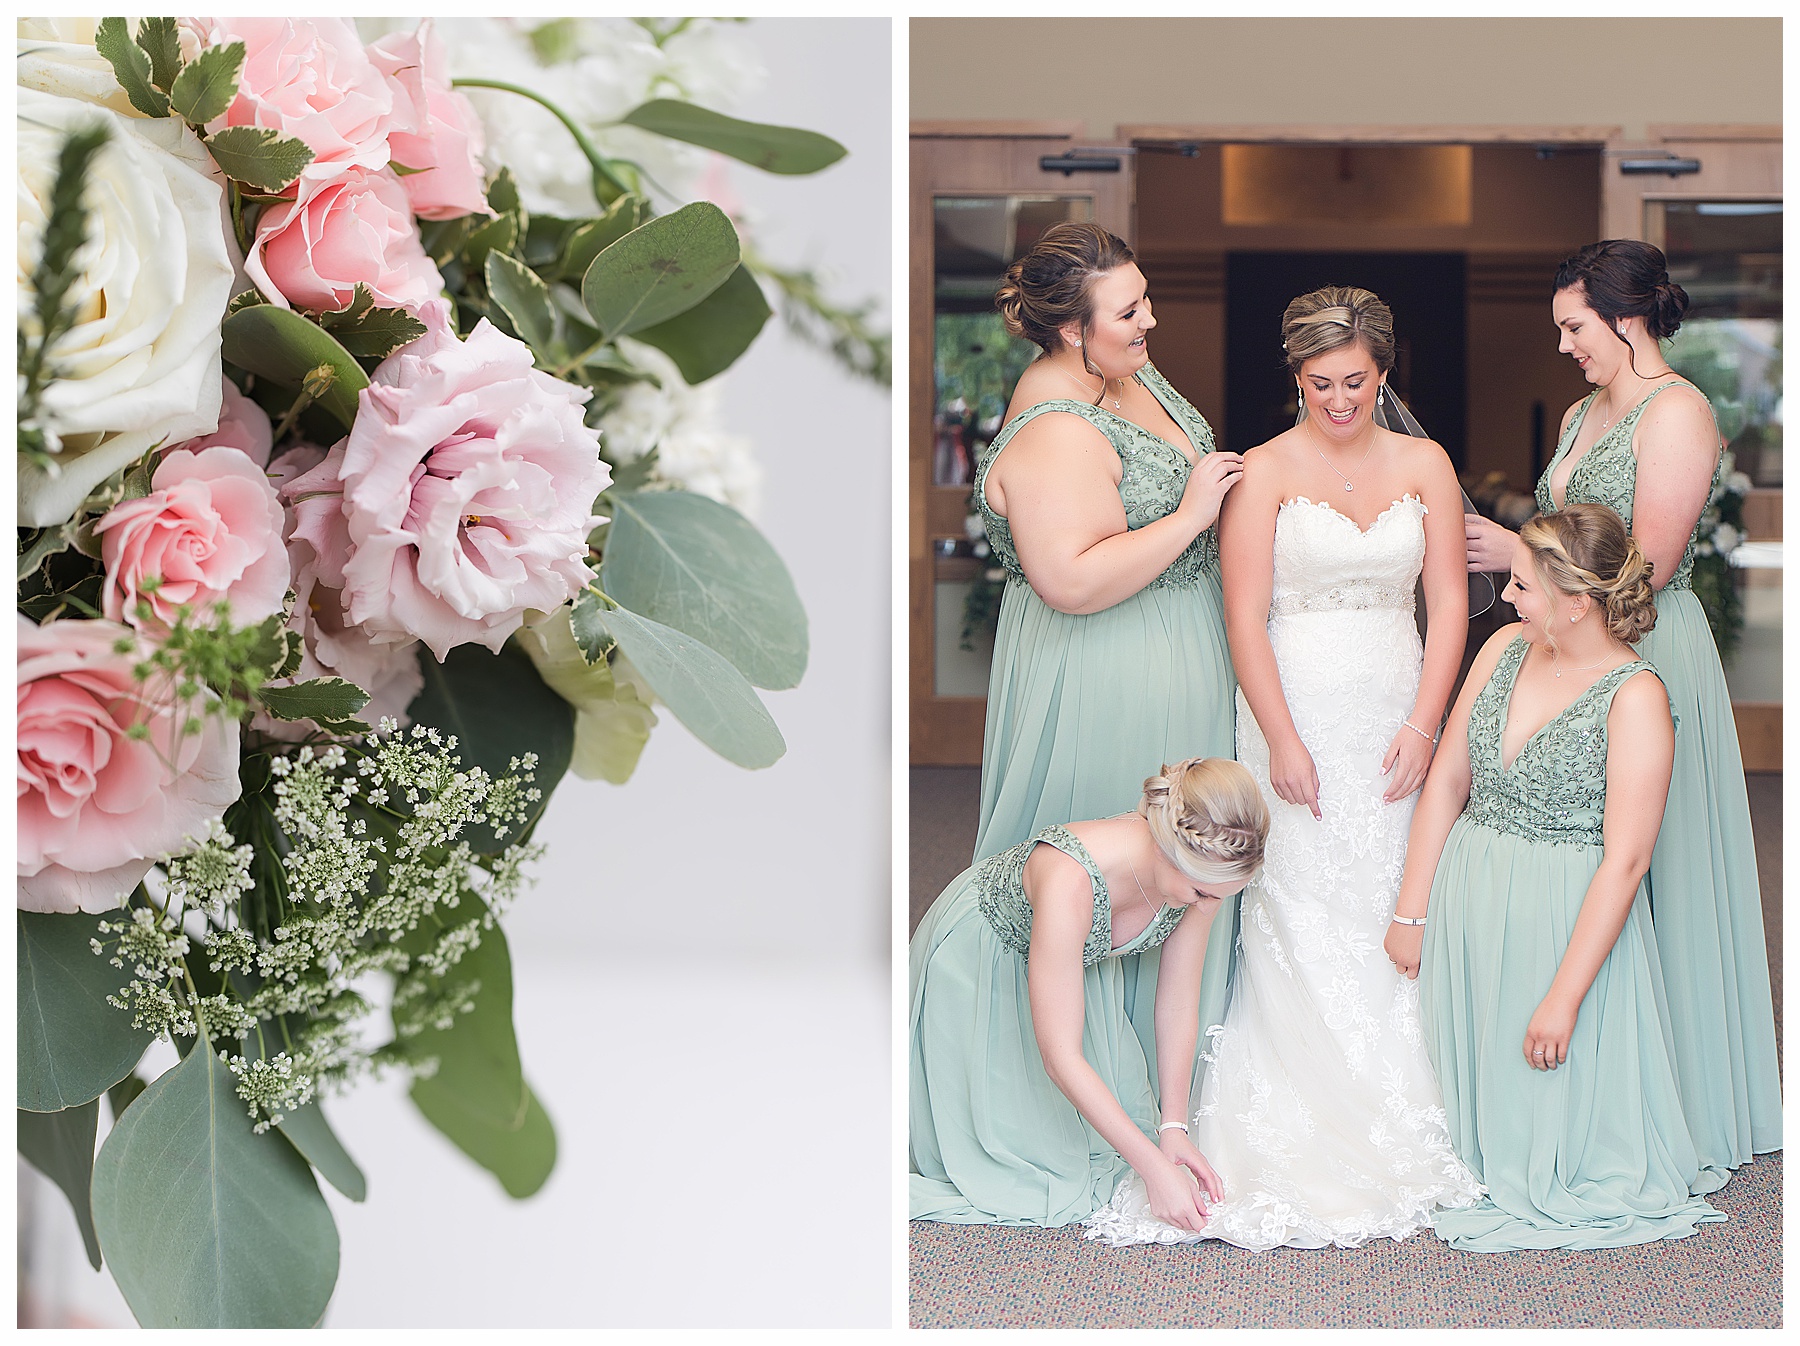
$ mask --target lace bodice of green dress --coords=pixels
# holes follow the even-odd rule
[[[1006,568],[1009,583],[1026,583],[1007,520],[990,509],[985,496],[986,475],[994,460],[1017,431],[1041,414],[1061,411],[1079,415],[1100,430],[1121,458],[1122,474],[1118,489],[1130,529],[1137,529],[1172,512],[1180,504],[1192,466],[1180,449],[1109,409],[1072,399],[1051,399],[1031,406],[1008,423],[983,455],[975,474],[974,496],[994,557]],[[1184,431],[1198,455],[1211,452],[1215,447],[1211,429],[1199,412],[1168,384],[1153,365],[1146,364],[1135,377],[1152,393]],[[1148,587],[1191,584],[1205,571],[1217,575],[1218,555],[1216,527],[1208,527]]]
[[[1026,841],[990,857],[977,868],[975,879],[978,908],[1003,942],[1023,956],[1028,956],[1032,924],[1032,910],[1023,888],[1023,868],[1039,842],[1049,845],[1077,860],[1090,875],[1094,906],[1093,921],[1083,948],[1083,967],[1091,966],[1114,954],[1140,953],[1161,945],[1175,928],[1187,908],[1164,905],[1141,934],[1116,950],[1112,943],[1110,896],[1101,870],[1083,844],[1062,825],[1050,825]]]
[[[1471,710],[1468,733],[1472,785],[1464,815],[1485,826],[1531,840],[1602,845],[1606,796],[1607,718],[1613,694],[1632,675],[1654,666],[1640,658],[1608,671],[1524,743],[1510,766],[1503,766],[1502,741],[1512,690],[1529,645],[1521,636],[1508,646]]]
[[[1682,379],[1653,390],[1614,425],[1608,428],[1573,466],[1564,493],[1564,504],[1601,503],[1613,509],[1631,528],[1636,486],[1637,459],[1631,448],[1635,426],[1648,404],[1669,387],[1694,387]],[[1597,394],[1598,389],[1581,404],[1536,487],[1536,501],[1539,511],[1550,514],[1558,508],[1553,499],[1550,483],[1574,441]],[[1674,574],[1665,587],[1672,590],[1689,588],[1698,539],[1698,519]],[[1722,453],[1713,473],[1711,489],[1717,491],[1723,470]]]

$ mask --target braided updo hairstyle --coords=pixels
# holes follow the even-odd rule
[[[1542,582],[1567,596],[1587,595],[1600,605],[1608,633],[1625,644],[1635,644],[1655,625],[1657,613],[1651,580],[1653,566],[1616,512],[1600,503],[1578,503],[1552,514],[1535,516],[1520,528],[1519,537],[1530,551]]]
[[[1391,371],[1396,360],[1392,312],[1374,293],[1356,287],[1328,286],[1293,299],[1285,310],[1282,321],[1283,344],[1289,372],[1298,376],[1305,362],[1359,341],[1373,358],[1380,373]]]
[[[1261,866],[1271,817],[1251,772],[1234,760],[1216,758],[1193,758],[1161,768],[1160,773],[1145,779],[1140,809],[1158,846],[1187,877],[1200,884],[1247,884]]]
[[[1124,241],[1093,222],[1063,222],[1050,226],[1030,249],[1007,269],[994,301],[1008,333],[1031,340],[1047,354],[1054,354],[1064,343],[1060,328],[1074,321],[1083,333],[1083,364],[1091,373],[1099,374],[1086,353],[1085,338],[1093,317],[1092,285],[1101,276],[1135,260],[1133,251]]]
[[[1555,275],[1553,291],[1578,290],[1589,307],[1602,318],[1620,339],[1630,345],[1616,325],[1626,317],[1641,317],[1649,334],[1658,341],[1670,338],[1678,331],[1690,301],[1685,290],[1670,279],[1663,251],[1648,243],[1631,239],[1613,239],[1587,244],[1560,264]]]

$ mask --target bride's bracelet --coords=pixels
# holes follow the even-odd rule
[[[1157,1131],[1159,1138],[1163,1132],[1177,1129],[1181,1131],[1185,1134],[1189,1129],[1187,1123],[1179,1121],[1174,1121],[1170,1122],[1164,1122],[1158,1126]]]
[[[1412,918],[1401,916],[1396,914],[1391,918],[1393,923],[1397,923],[1410,926],[1424,926],[1427,922],[1427,917]]]
[[[1412,724],[1409,719],[1403,719],[1403,725],[1426,739],[1435,746],[1438,742],[1438,738],[1432,735]]]

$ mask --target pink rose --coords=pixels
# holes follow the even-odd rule
[[[131,631],[107,621],[65,620],[39,626],[18,617],[18,906],[33,911],[103,911],[118,906],[158,858],[181,851],[186,840],[201,833],[239,795],[237,724],[209,714],[199,735],[180,732],[191,709],[160,698],[132,677],[133,664],[144,655]],[[133,642],[132,652],[119,655],[113,647],[121,639]],[[127,736],[134,723],[146,726],[145,738]]]
[[[228,446],[243,452],[257,468],[267,468],[272,448],[272,427],[268,416],[258,404],[240,392],[229,377],[223,379],[223,400],[217,429],[213,432],[181,443],[174,447],[196,452],[214,445]]]
[[[470,101],[452,88],[445,48],[433,29],[431,19],[424,19],[412,34],[393,33],[368,46],[369,59],[391,80],[396,91],[396,118],[388,139],[393,161],[419,171],[401,176],[401,183],[415,214],[426,219],[449,219],[474,213],[493,214],[483,192],[484,173],[478,160],[483,146],[483,127]],[[402,129],[402,109],[406,110],[406,128]]]
[[[423,639],[440,661],[456,645],[478,642],[497,652],[530,608],[547,611],[579,594],[590,580],[586,537],[596,522],[591,505],[611,477],[598,454],[598,433],[583,423],[582,407],[591,393],[534,369],[530,349],[481,320],[463,342],[450,329],[448,301],[436,300],[419,311],[428,333],[384,360],[361,395],[340,471],[350,548],[343,569],[349,617],[382,643]]]
[[[373,64],[351,21],[343,19],[237,18],[187,21],[208,48],[242,40],[247,48],[235,100],[222,117],[207,125],[210,133],[237,124],[270,127],[304,142],[316,156],[301,174],[302,187],[330,181],[350,167],[379,170],[390,162],[388,135],[395,111],[392,84]]]
[[[371,725],[386,714],[404,726],[409,720],[407,709],[424,685],[415,640],[397,644],[376,643],[365,629],[349,622],[343,606],[343,567],[350,544],[343,514],[343,488],[338,476],[345,452],[341,442],[328,453],[312,445],[301,445],[283,454],[270,469],[288,511],[289,555],[297,598],[290,627],[302,635],[305,651],[296,681],[327,676],[342,676],[371,695],[360,716]],[[256,727],[276,737],[294,737],[305,732],[311,722],[284,722],[261,717]]]
[[[152,477],[150,494],[115,506],[96,524],[107,574],[101,603],[108,619],[138,624],[138,599],[147,599],[156,625],[173,626],[181,606],[204,615],[217,603],[229,602],[232,625],[250,626],[282,610],[290,577],[287,555],[282,541],[283,515],[278,497],[261,469],[238,449],[217,445],[194,452],[182,448],[168,452]],[[160,582],[151,593],[144,582],[153,578]]]
[[[270,206],[261,218],[244,268],[263,294],[277,305],[322,312],[348,308],[358,281],[369,286],[377,305],[414,310],[443,291],[443,278],[424,250],[402,185],[391,173],[351,169],[330,182],[303,185],[296,201]]]

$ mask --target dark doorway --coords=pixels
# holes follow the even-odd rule
[[[1393,310],[1397,350],[1396,365],[1388,380],[1427,431],[1444,448],[1459,471],[1466,465],[1466,254],[1438,252],[1281,253],[1231,252],[1226,256],[1226,447],[1238,452],[1262,443],[1295,423],[1294,383],[1284,364],[1280,344],[1280,317],[1293,297],[1327,285],[1358,286],[1378,294]]]

